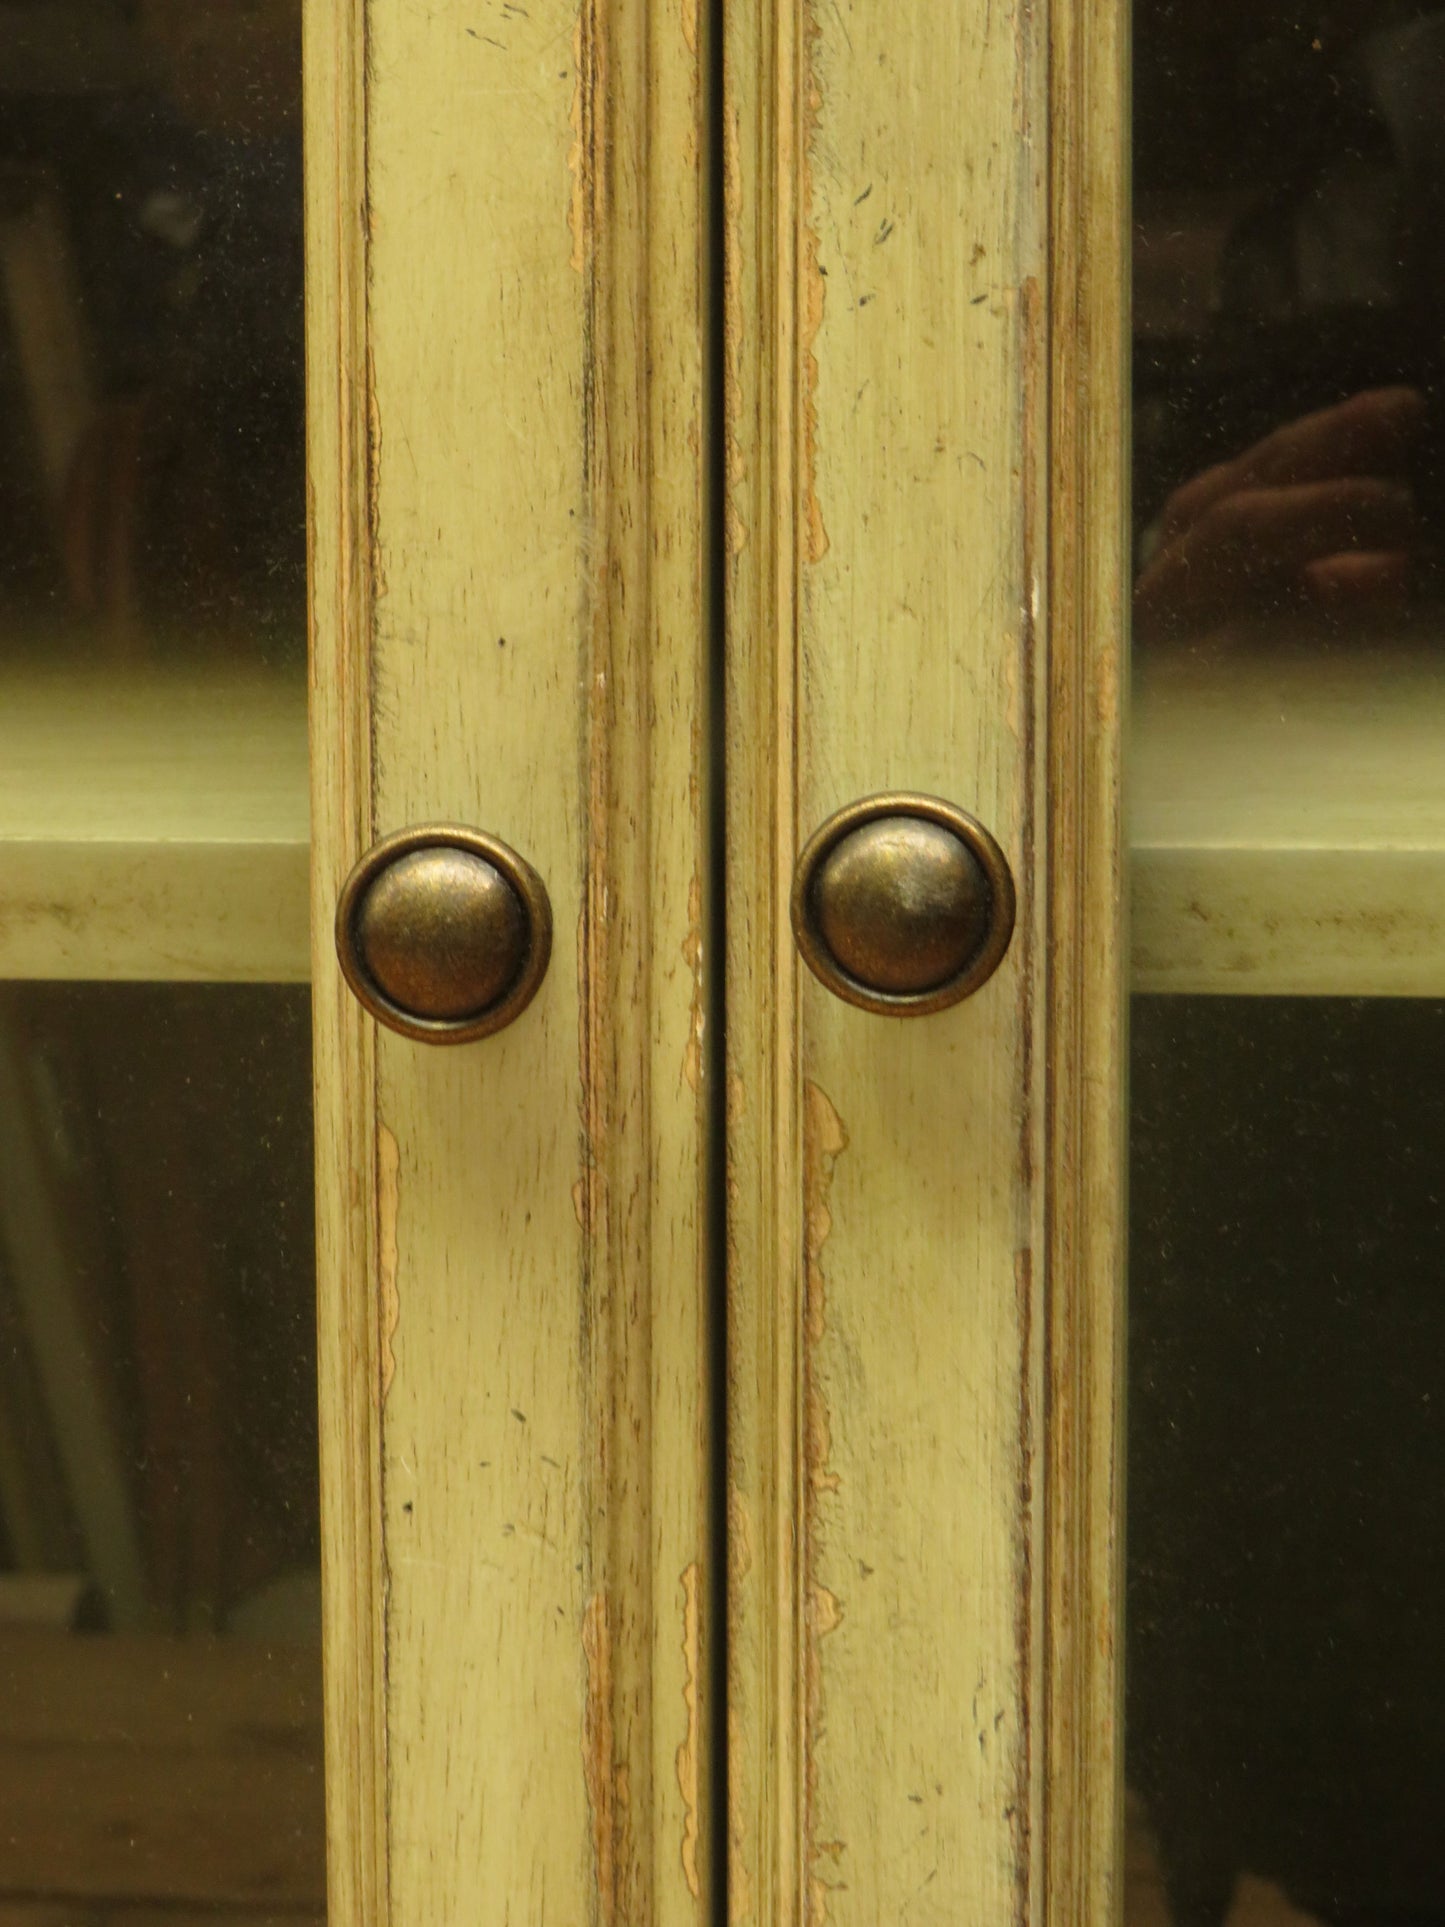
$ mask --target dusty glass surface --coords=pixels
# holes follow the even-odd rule
[[[1135,1883],[1131,1919],[1255,1920],[1425,1921],[1445,1916],[1445,1612],[1445,1158],[1445,1006],[1432,1000],[1145,998],[1134,1003],[1128,1745],[1138,1875],[1147,1818],[1171,1904]]]
[[[325,1919],[309,1021],[306,970],[305,568],[298,0],[8,0],[0,6],[0,1918],[16,1927],[228,1920],[298,1927]]]
[[[0,8],[0,395],[0,599],[8,654],[28,641],[114,663],[209,652],[274,660],[304,653],[299,0],[14,0]]]
[[[1135,0],[1135,227],[1134,967],[1129,1317],[1126,1917],[1132,1927],[1291,1927],[1445,1921],[1445,924],[1445,223],[1445,8],[1380,0]]]

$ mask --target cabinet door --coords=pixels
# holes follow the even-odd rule
[[[707,1021],[710,828],[708,481],[704,374],[705,26],[693,5],[316,1],[307,7],[314,941],[332,1918],[339,1922],[704,1920],[713,1904],[710,1586]],[[443,1049],[379,1029],[342,984],[331,928],[348,870],[379,837],[440,822],[502,838],[546,884],[555,932],[546,982],[517,1022],[482,1044]]]
[[[732,1918],[773,1922],[1109,1920],[1116,1880],[1117,1340],[1120,1283],[1121,885],[1118,761],[1122,623],[1124,9],[1114,4],[803,2],[727,9],[728,499],[729,1759]],[[789,918],[798,852],[839,809],[888,792],[923,793],[968,811],[998,840],[1017,889],[1017,921],[1002,965],[963,1002],[912,1017],[857,1008],[858,970],[831,991],[799,962]],[[912,882],[879,876],[878,892],[905,916]],[[919,808],[908,796],[877,806],[895,827]],[[810,913],[831,915],[821,881]]]
[[[1441,1130],[1440,776],[1442,12],[1434,5],[888,4],[730,8],[724,138],[729,261],[728,770],[730,1901],[736,1919],[843,1922],[1044,1919],[1239,1927],[1436,1919],[1445,1889],[1438,1811],[1445,1755],[1439,1610]],[[824,868],[801,906],[831,991],[794,954],[792,877],[819,825],[873,795],[894,838],[923,792],[966,808],[998,837],[1017,886],[1017,923],[1000,968],[962,1003],[909,1020],[860,1008],[860,988],[900,995],[888,930]],[[1130,120],[1134,138],[1133,331],[1123,224]],[[1121,1023],[1125,876],[1130,890],[1131,1051]],[[878,897],[919,872],[873,854]],[[1124,640],[1133,648],[1133,709],[1122,771]],[[1127,1348],[1121,1198],[1130,1169]]]
[[[988,1918],[1030,1910],[1099,1918],[1114,1874],[1114,1306],[1117,1272],[1120,223],[1120,22],[1107,7],[1031,9],[852,6],[321,7],[309,14],[315,985],[330,1666],[332,1908],[343,1918],[687,1919]],[[1008,955],[971,1000],[914,1024],[832,999],[797,960],[789,901],[799,848],[838,807],[889,790],[962,805],[996,841],[1018,901]],[[444,821],[499,835],[544,876],[556,935],[543,992],[484,1049],[434,1050],[374,1028],[341,985],[329,929],[349,866],[381,835]],[[727,1741],[719,1702],[726,1512]],[[709,1475],[726,1432],[727,1492]]]
[[[30,6],[15,71],[35,96],[16,143],[47,122],[57,58],[101,111],[86,135],[105,159],[137,97],[147,127],[200,124],[215,203],[193,206],[174,153],[140,168],[134,241],[182,257],[161,298],[179,363],[214,352],[212,387],[170,396],[162,493],[218,630],[249,610],[291,675],[131,672],[122,620],[105,675],[14,674],[0,720],[14,735],[0,951],[9,977],[219,979],[233,1026],[298,1046],[310,973],[315,1055],[320,1517],[266,1480],[310,1441],[272,1418],[270,1370],[310,1374],[297,1273],[231,1372],[262,1440],[228,1491],[250,1560],[297,1540],[323,1564],[329,1865],[317,1858],[316,1643],[287,1657],[273,1587],[244,1602],[253,1646],[78,1644],[84,1590],[30,1589],[65,1637],[8,1644],[29,1709],[9,1758],[23,1825],[4,1901],[59,1917],[428,1922],[1104,1918],[1114,1877],[1119,824],[1121,19],[1104,0],[1001,7],[620,0],[306,0],[303,106],[293,5],[73,7]],[[113,1081],[150,1096],[106,1111],[119,1222],[166,1194],[131,1258],[138,1321],[173,1319],[198,1355],[141,1338],[151,1429],[210,1476],[207,1228],[197,1205],[195,1071],[246,1153],[228,1196],[250,1239],[263,1197],[294,1224],[303,1117],[169,992],[137,1022],[113,1000],[72,1028],[121,1050]],[[377,1024],[344,984],[333,931],[355,864],[391,835],[498,838],[548,893],[548,972],[514,1023],[459,1049]],[[109,1619],[146,1607],[123,1465],[90,1452],[105,1430],[64,1328],[68,1191],[53,1080],[15,1063],[0,1023],[1,1228],[62,1447],[22,1468],[0,1425],[7,1533],[30,1534],[42,1572],[77,1493],[82,1553],[108,1569]],[[964,948],[1003,952],[969,1000],[909,1022],[835,997],[800,964],[789,901],[801,849],[839,808],[887,791],[881,824],[931,823],[975,894]],[[151,444],[129,408],[92,449],[52,178],[42,168],[0,236],[52,532],[77,584],[124,618],[141,543],[124,482]],[[249,160],[291,168],[306,134],[307,465],[272,471],[271,410],[300,426],[298,191],[285,234],[247,228]],[[207,1477],[161,1549],[214,1577],[216,1490]],[[210,232],[246,271],[194,327],[191,245]],[[286,338],[286,380],[249,380],[224,348],[239,323]],[[182,1633],[243,1617],[216,1588],[178,1594]],[[90,1750],[115,1655],[129,1664],[98,1781]],[[297,649],[302,520],[311,530],[309,690]],[[88,1859],[44,1828],[84,1808]],[[310,696],[311,825],[304,820],[303,692]],[[132,285],[100,256],[97,300]],[[247,546],[275,521],[293,547]]]

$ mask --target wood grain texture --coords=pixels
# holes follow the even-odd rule
[[[341,294],[312,314],[313,366],[332,417],[312,441],[316,516],[334,586],[317,605],[317,653],[324,808],[317,807],[317,993],[326,1138],[321,1185],[348,1200],[331,1214],[324,1302],[336,1377],[349,1342],[352,1376],[330,1464],[333,1910],[339,1920],[574,1922],[705,1919],[714,1891],[709,1808],[706,1131],[707,570],[703,389],[703,54],[693,7],[612,0],[508,6],[373,0],[366,12],[364,107],[344,150],[339,240],[323,229],[337,184],[313,177],[313,241],[341,263]],[[557,936],[547,983],[515,1027],[477,1047],[446,1052],[367,1034],[341,1001],[324,928],[340,875],[372,834],[442,818],[501,834],[540,870],[551,893]],[[340,33],[318,3],[311,36],[336,52],[330,117],[312,64],[312,139],[362,99],[360,9]],[[343,1785],[358,1745],[372,1777],[358,1795]],[[338,1864],[359,1898],[337,1906]]]
[[[799,1382],[800,1269],[803,1237],[796,1023],[798,965],[786,916],[793,850],[799,845],[793,777],[797,421],[794,390],[798,322],[796,193],[798,20],[792,6],[732,6],[726,17],[723,102],[727,532],[725,728],[726,732],[727,1130],[728,1912],[731,1923],[803,1921],[803,1576],[799,1555],[802,1482]]]
[[[1035,808],[1044,775],[1047,454],[1046,23],[1039,10],[851,3],[814,5],[736,8],[730,41],[729,108],[737,136],[730,315],[738,469],[730,635],[729,895],[732,1218],[730,1475],[733,1522],[733,1917],[821,1923],[1011,1919],[1038,1906],[1042,1863],[1032,1845],[1042,1774],[1041,1540],[1044,1228],[1043,843]],[[798,977],[784,909],[794,850],[823,817],[850,799],[893,786],[935,792],[976,812],[1002,841],[1021,888],[1021,924],[999,975],[964,1007],[913,1024],[864,1016]]]
[[[371,645],[374,583],[371,553],[372,433],[367,398],[365,0],[306,0],[304,13],[308,482],[310,560],[311,926],[317,1236],[318,1385],[322,1544],[328,1909],[332,1920],[390,1927],[381,1461],[381,1341],[377,1204],[379,1173],[373,1030],[343,985],[331,935],[334,906],[348,869],[373,836],[371,781]]]
[[[1130,565],[1127,495],[1129,450],[1128,8],[1124,0],[1052,0],[1050,11],[1050,491],[1047,782],[1039,813],[1046,828],[1049,974],[1045,1029],[1048,1086],[1044,1161],[1048,1367],[1043,1496],[1045,1581],[1044,1809],[1035,1835],[1044,1858],[1042,1914],[1049,1927],[1094,1927],[1123,1913],[1123,1466],[1128,898],[1124,804]]]

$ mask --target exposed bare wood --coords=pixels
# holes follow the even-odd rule
[[[799,843],[794,786],[796,363],[798,16],[792,5],[732,6],[726,16],[724,117],[728,530],[726,685],[727,786],[728,1606],[729,1915],[732,1923],[804,1920],[802,1577],[799,1559],[802,1493],[800,1347],[803,1216],[796,1027],[798,965],[787,917],[792,855]]]
[[[308,480],[310,552],[311,913],[317,1194],[317,1290],[326,1757],[327,1893],[331,1919],[389,1927],[389,1891],[381,1451],[374,1031],[343,986],[331,939],[332,910],[351,861],[371,839],[371,659],[374,588],[369,526],[373,454],[367,388],[366,16],[365,0],[308,0],[304,10],[307,233]]]
[[[1046,1160],[1041,1173],[1047,1200],[1048,1407],[1045,1497],[1047,1588],[1044,1814],[1038,1837],[1044,1854],[1043,1917],[1052,1927],[1093,1927],[1120,1917],[1122,1894],[1123,1349],[1127,892],[1122,787],[1129,567],[1127,500],[1128,402],[1127,43],[1130,15],[1122,0],[1052,0],[1051,19],[1050,583],[1047,777],[1041,812],[1048,845],[1049,972],[1045,1032],[1048,1067]]]

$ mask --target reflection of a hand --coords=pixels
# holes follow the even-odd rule
[[[1157,545],[1135,584],[1135,636],[1142,641],[1184,636],[1233,617],[1275,612],[1297,605],[1333,608],[1400,599],[1407,588],[1416,524],[1412,491],[1402,478],[1424,422],[1425,400],[1415,388],[1375,389],[1280,428],[1233,460],[1205,471],[1174,492],[1160,518]]]

